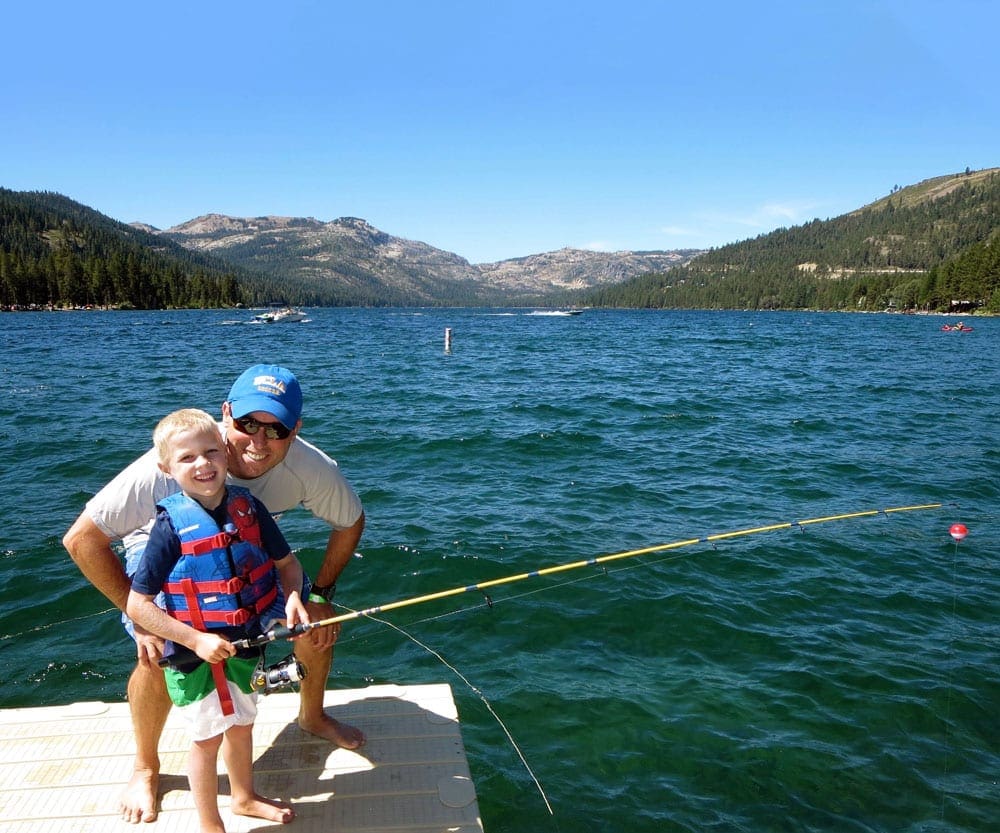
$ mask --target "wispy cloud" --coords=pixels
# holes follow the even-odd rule
[[[779,227],[797,225],[812,219],[823,203],[815,200],[796,200],[792,201],[773,201],[750,205],[736,211],[726,210],[702,210],[694,212],[681,223],[669,223],[658,227],[657,232],[661,239],[660,245],[664,247],[680,246],[687,247],[715,246],[745,238],[752,234],[769,232]]]
[[[589,251],[602,252],[608,252],[615,251],[618,249],[614,245],[606,241],[592,241],[582,245],[582,249]]]
[[[668,236],[679,237],[686,237],[697,236],[703,232],[693,228],[676,225],[663,226],[659,229],[660,233]]]
[[[796,225],[810,218],[816,208],[821,204],[817,201],[809,200],[808,201],[776,202],[765,203],[751,208],[748,212],[737,215],[720,215],[717,219],[723,222],[756,229],[771,229],[778,225]]]

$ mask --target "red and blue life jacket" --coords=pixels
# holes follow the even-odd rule
[[[172,494],[158,505],[167,512],[180,539],[181,556],[164,585],[166,610],[175,618],[203,631],[252,624],[274,602],[278,592],[273,561],[262,548],[260,531],[250,492],[242,487],[228,486],[225,512],[230,521],[221,529],[209,513],[196,501],[181,493]]]
[[[181,556],[164,585],[165,606],[171,616],[201,631],[254,624],[278,595],[274,562],[261,547],[261,534],[251,494],[246,488],[229,486],[226,498],[226,514],[229,520],[222,529],[209,513],[196,501],[181,493],[175,493],[157,504],[168,513],[180,540]],[[234,707],[223,668],[224,662],[211,664],[211,670],[224,716],[234,714]]]

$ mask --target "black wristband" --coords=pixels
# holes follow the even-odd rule
[[[311,596],[315,595],[321,597],[328,602],[333,598],[336,588],[336,584],[335,582],[327,586],[312,585],[309,594]]]

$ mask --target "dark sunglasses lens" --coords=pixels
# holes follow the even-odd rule
[[[289,436],[290,432],[285,426],[279,423],[262,423],[250,417],[237,418],[232,421],[242,433],[249,435],[254,435],[263,427],[266,439],[285,439]]]
[[[260,427],[259,423],[249,417],[242,417],[244,418],[232,419],[234,424],[240,432],[248,435],[252,435],[256,434]]]
[[[269,439],[286,439],[291,432],[281,424],[268,423],[266,424],[261,424],[265,432],[265,436]]]

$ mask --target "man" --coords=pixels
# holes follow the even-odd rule
[[[364,528],[363,505],[333,460],[298,436],[301,425],[302,393],[294,373],[276,365],[254,365],[235,381],[222,408],[222,432],[227,454],[230,483],[247,487],[275,515],[301,505],[332,527],[324,558],[308,594],[307,609],[311,622],[333,617],[330,600],[341,572],[352,557]],[[158,501],[180,490],[176,482],[158,468],[156,449],[152,449],[117,475],[88,504],[62,541],[84,576],[119,608],[125,609],[134,572],[146,542]],[[165,641],[133,625],[124,615],[126,628],[136,641],[137,664],[128,681],[128,698],[136,742],[135,769],[121,800],[122,818],[130,823],[149,822],[156,820],[159,767],[158,743],[171,707],[159,661]],[[301,683],[301,699],[298,722],[302,729],[346,748],[357,748],[366,741],[362,732],[333,719],[323,711],[323,699],[339,625],[314,629],[295,643],[295,653],[309,673]],[[126,551],[124,567],[110,545],[121,539]]]

